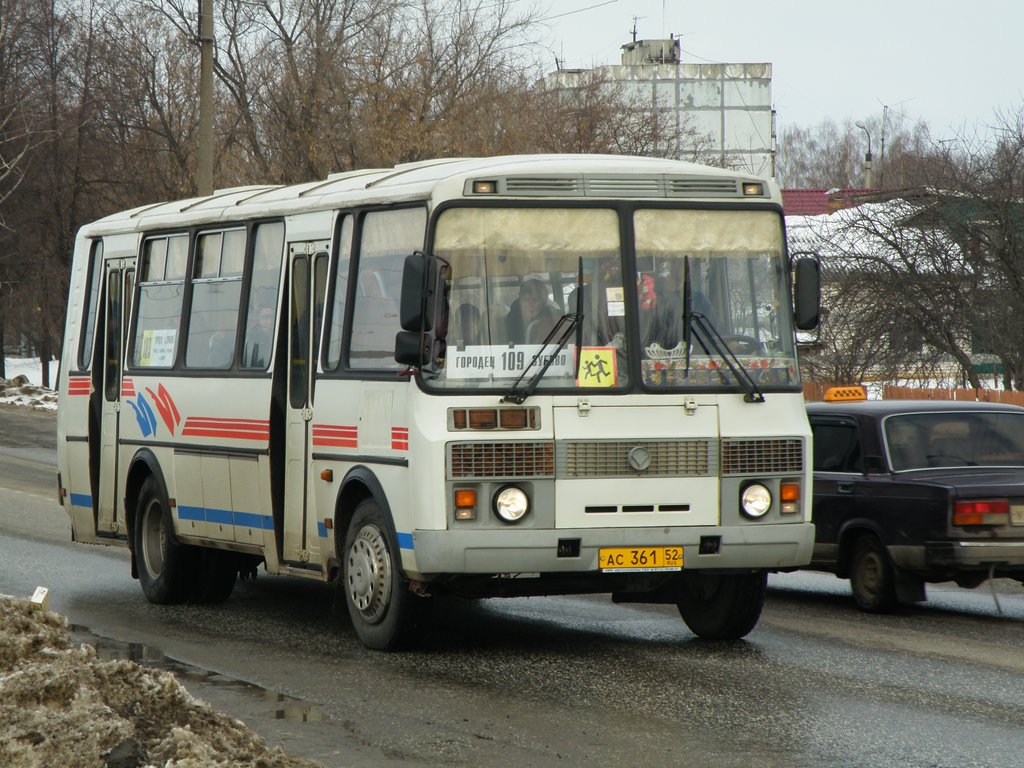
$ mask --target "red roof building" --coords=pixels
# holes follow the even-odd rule
[[[839,209],[853,206],[863,202],[862,198],[878,191],[870,189],[834,189],[786,189],[782,190],[784,214],[790,216],[830,214]]]

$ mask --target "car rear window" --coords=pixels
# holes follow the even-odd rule
[[[942,467],[986,466],[1024,466],[1024,414],[1005,412],[990,412],[949,411],[903,414],[888,417],[884,424],[884,433],[890,464],[894,471],[902,471]]]

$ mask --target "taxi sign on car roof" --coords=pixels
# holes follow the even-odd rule
[[[838,386],[829,388],[825,393],[823,399],[826,402],[843,402],[863,400],[867,400],[865,388],[860,386]]]

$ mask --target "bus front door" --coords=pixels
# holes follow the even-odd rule
[[[99,537],[124,538],[128,532],[123,523],[123,511],[118,503],[119,487],[124,488],[120,478],[121,470],[118,459],[119,445],[124,330],[126,326],[126,296],[130,296],[133,273],[122,259],[108,262],[105,277],[102,346],[102,391],[95,394],[100,400],[98,467],[98,497],[95,501],[96,517],[96,532]]]
[[[316,545],[318,530],[311,487],[313,470],[310,452],[310,439],[315,381],[326,284],[328,243],[321,241],[289,243],[289,276],[286,308],[288,335],[288,403],[285,428],[284,519],[283,561],[293,566],[306,567],[321,567],[320,547]]]

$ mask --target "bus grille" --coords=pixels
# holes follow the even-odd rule
[[[456,442],[448,445],[448,475],[449,479],[540,478],[667,477],[714,477],[721,470],[722,476],[759,474],[802,473],[804,464],[802,440],[795,438],[773,439],[725,439],[718,448],[718,440],[697,439],[683,440],[633,440],[534,442],[521,441],[499,442]],[[629,463],[630,452],[636,448],[645,449],[650,464],[644,471],[636,471]]]
[[[721,457],[722,475],[741,475],[775,473],[799,473],[803,471],[803,447],[801,439],[724,439],[721,446]]]
[[[552,477],[554,473],[553,447],[551,442],[468,442],[449,444],[449,478],[511,478]]]
[[[639,441],[635,440],[559,442],[556,447],[557,476],[567,478],[589,478],[627,476],[708,476],[716,473],[715,458],[706,439],[675,441]],[[629,465],[629,453],[635,448],[645,449],[650,460],[649,467],[640,473]]]

